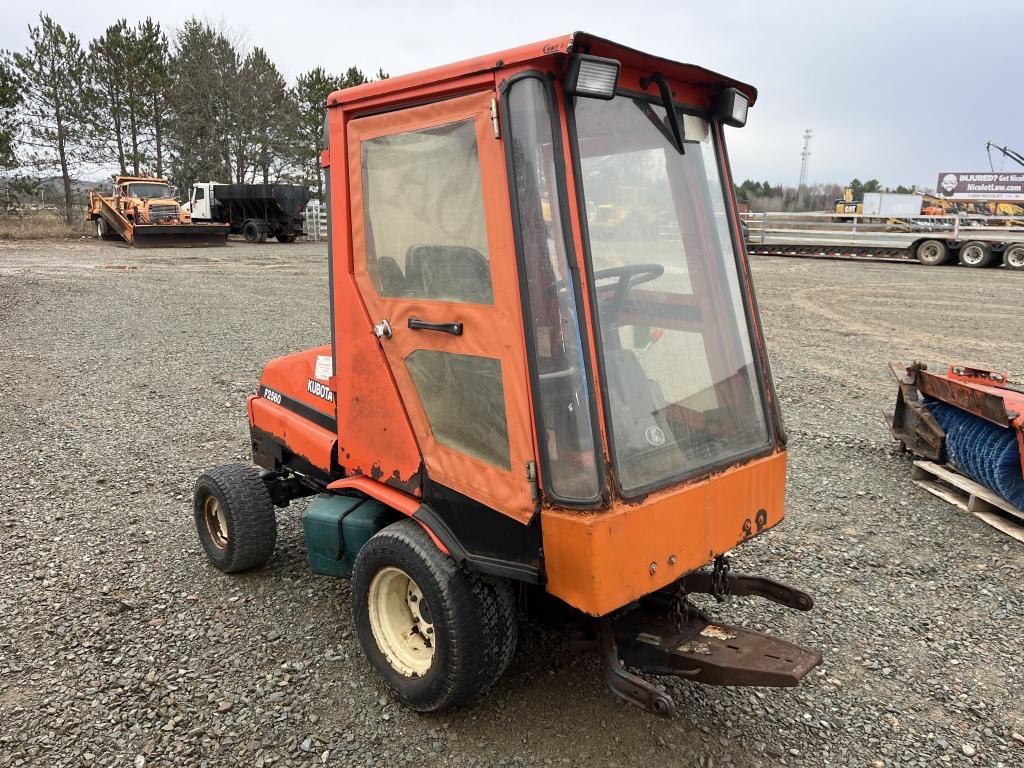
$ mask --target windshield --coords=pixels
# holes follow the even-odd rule
[[[706,120],[681,114],[686,142],[684,155],[673,146],[662,106],[621,95],[609,101],[578,98],[575,111],[598,329],[615,474],[623,494],[637,494],[768,445],[769,435],[741,291],[714,141]]]
[[[169,186],[165,184],[155,183],[133,183],[128,186],[128,195],[132,197],[147,198],[167,198],[171,196]]]

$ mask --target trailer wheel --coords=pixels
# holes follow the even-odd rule
[[[947,244],[940,240],[930,239],[922,242],[917,246],[916,253],[916,257],[919,262],[925,265],[932,266],[938,266],[946,263],[949,256],[949,250]]]
[[[1020,270],[1024,270],[1024,244],[1011,244],[1006,247],[1003,254],[1003,264],[1009,269]]]
[[[378,532],[360,551],[353,568],[352,596],[354,620],[364,653],[392,692],[408,707],[421,712],[437,711],[467,703],[485,694],[503,673],[514,653],[517,629],[514,601],[508,583],[463,571],[433,543],[421,526],[413,520],[403,520]]]
[[[277,529],[274,507],[268,490],[258,470],[251,466],[239,464],[228,464],[219,466],[201,475],[196,483],[194,491],[194,517],[198,535],[208,557],[218,569],[228,573],[244,571],[264,564],[273,553],[276,542]]]
[[[248,221],[243,224],[242,233],[245,240],[250,243],[256,243],[260,241],[260,231],[254,221]]]
[[[962,245],[959,251],[959,259],[960,263],[966,266],[976,268],[983,268],[989,266],[993,260],[993,254],[990,246],[986,243],[978,241],[972,241]]]

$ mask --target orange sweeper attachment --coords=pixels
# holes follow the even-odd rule
[[[586,34],[578,33],[459,63],[346,89],[329,95],[322,164],[328,175],[330,344],[270,361],[248,405],[254,461],[263,471],[233,464],[204,473],[195,487],[195,518],[207,555],[229,573],[262,564],[274,551],[276,506],[314,495],[303,515],[309,559],[315,571],[351,577],[354,620],[366,657],[405,704],[423,712],[472,701],[501,676],[515,649],[518,610],[534,611],[564,625],[572,648],[599,654],[613,692],[659,715],[674,711],[671,697],[633,671],[722,685],[794,686],[822,660],[819,654],[762,633],[720,624],[688,600],[693,593],[758,596],[803,611],[813,607],[810,595],[770,579],[732,572],[726,553],[782,521],[786,467],[785,440],[733,198],[722,126],[743,126],[755,89],[700,67],[659,58]]]

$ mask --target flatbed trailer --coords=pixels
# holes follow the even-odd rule
[[[971,267],[992,267],[1002,265],[1010,269],[1024,269],[1024,220],[1010,216],[919,216],[902,219],[883,219],[873,215],[822,213],[749,213],[741,215],[748,251],[753,254],[884,261],[915,261],[928,266],[956,263]]]
[[[122,240],[132,246],[145,247],[225,246],[229,227],[219,224],[186,222],[181,220],[180,211],[171,212],[164,218],[149,222],[141,214],[125,212],[115,196],[106,196],[91,190],[86,219],[95,222],[98,236],[104,240]]]

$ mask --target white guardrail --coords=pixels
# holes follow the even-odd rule
[[[307,203],[306,207],[303,213],[304,223],[304,230],[303,239],[306,241],[319,242],[327,240],[327,230],[328,212],[327,207],[320,202],[314,200]]]
[[[923,237],[954,240],[980,240],[998,242],[1024,242],[1024,216],[953,215],[902,217],[886,217],[825,212],[809,213],[744,213],[740,215],[744,226],[747,243],[751,245],[810,245],[892,248],[907,248]]]

